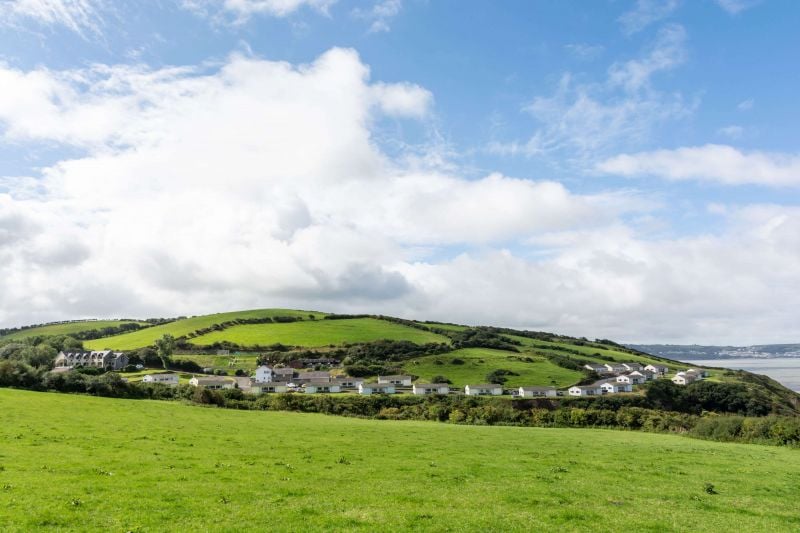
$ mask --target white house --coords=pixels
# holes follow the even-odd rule
[[[607,369],[607,372],[614,373],[620,373],[625,372],[628,370],[623,364],[619,363],[607,363],[604,365]]]
[[[189,382],[190,385],[197,387],[202,387],[213,390],[226,389],[232,389],[235,387],[235,383],[231,380],[223,377],[193,377]]]
[[[619,383],[625,383],[629,384],[633,383],[633,379],[628,375],[622,374],[624,375],[620,375],[616,376],[615,381]]]
[[[303,387],[304,392],[312,394],[315,393],[337,393],[341,392],[341,388],[338,384],[329,382],[324,382],[320,381],[318,382],[313,382],[305,384]]]
[[[669,367],[662,365],[656,365],[650,364],[646,366],[645,365],[644,370],[648,370],[654,373],[659,376],[663,376],[669,372]]]
[[[599,385],[593,384],[594,385],[574,386],[569,388],[567,393],[571,396],[598,396],[602,394],[602,390]]]
[[[355,378],[344,376],[340,377],[332,378],[330,382],[337,384],[342,388],[352,388],[350,389],[358,388],[359,383],[360,385],[364,380],[360,378]]]
[[[465,385],[465,394],[469,396],[473,396],[488,395],[495,396],[502,395],[503,390],[501,385],[497,384],[481,384],[477,385]]]
[[[557,397],[557,391],[555,387],[548,387],[519,387],[518,396],[523,398],[538,397]]]
[[[449,394],[449,385],[445,383],[431,384],[421,384],[417,383],[412,386],[412,390],[413,394],[417,395],[421,395],[436,394],[445,395]]]
[[[678,385],[686,385],[693,382],[699,379],[693,374],[683,372],[679,372],[672,378],[672,382]]]
[[[255,374],[255,383],[265,383],[274,381],[274,376],[273,369],[266,365],[262,365],[257,368]]]
[[[604,383],[600,386],[603,394],[611,393],[615,393],[632,392],[632,387],[629,383],[616,382],[612,381]]]
[[[392,375],[390,376],[378,376],[378,383],[383,384],[390,384],[398,386],[412,386],[412,377],[404,375]]]
[[[395,386],[391,384],[362,383],[361,383],[358,386],[359,394],[365,395],[378,394],[395,394]]]
[[[606,365],[600,364],[585,364],[584,367],[585,368],[589,370],[593,371],[599,374],[605,374],[610,372]]]
[[[637,371],[633,371],[628,374],[631,384],[642,384],[646,382],[648,378],[643,372]]]
[[[177,374],[162,373],[160,374],[150,374],[143,377],[142,382],[145,383],[158,383],[170,386],[177,386],[179,382],[179,378]]]
[[[252,394],[273,393],[284,393],[288,391],[288,384],[285,382],[280,382],[273,381],[261,383],[252,382],[248,392]]]
[[[643,369],[643,365],[639,363],[633,362],[626,362],[621,364],[628,370],[631,371],[639,371]]]
[[[59,352],[55,360],[55,367],[58,369],[65,369],[77,367],[91,367],[114,370],[122,370],[128,363],[128,357],[122,352],[113,352],[110,350],[95,351]]]
[[[295,381],[305,383],[312,381],[321,382],[323,381],[330,382],[331,378],[330,372],[326,371],[311,371],[307,372],[301,372],[296,375]]]
[[[689,368],[691,369],[686,370],[686,374],[690,374],[694,375],[697,379],[701,379],[705,377],[706,377],[706,371],[701,369],[693,368]]]

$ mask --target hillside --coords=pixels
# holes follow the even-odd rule
[[[732,445],[641,432],[467,426],[419,422],[374,421],[307,414],[206,409],[169,402],[120,400],[0,389],[0,439],[4,443],[0,460],[0,518],[4,531],[29,531],[39,529],[124,531],[255,530],[295,531],[332,529],[417,531],[468,530],[540,530],[566,527],[571,531],[618,531],[621,523],[631,531],[714,531],[735,526],[739,531],[791,531],[798,525],[795,509],[800,468],[796,450],[750,445]]]
[[[152,345],[154,341],[166,334],[170,334],[176,337],[186,336],[200,329],[207,328],[233,320],[244,320],[270,318],[285,316],[301,319],[308,319],[311,314],[320,319],[326,314],[313,311],[307,311],[283,309],[260,309],[203,315],[178,320],[143,330],[86,342],[84,346],[88,349],[93,350],[105,349],[128,350],[140,348]]]
[[[0,335],[0,341],[11,340],[21,340],[32,337],[41,336],[73,335],[95,330],[101,330],[104,328],[116,328],[126,324],[136,324],[142,326],[148,326],[147,322],[143,322],[132,320],[84,320],[50,324],[39,326],[20,329],[4,335]]]

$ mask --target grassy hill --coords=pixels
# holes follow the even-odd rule
[[[403,531],[488,530],[651,531],[713,531],[734,527],[740,531],[792,531],[800,528],[795,504],[800,484],[799,450],[751,445],[716,443],[666,435],[618,431],[466,426],[420,422],[378,421],[294,413],[241,411],[194,407],[172,402],[121,400],[1,389],[0,398],[0,521],[4,531],[59,530],[150,531],[225,530],[394,530]]]
[[[434,333],[375,318],[350,319],[257,324],[238,325],[221,331],[212,332],[192,339],[192,344],[203,346],[224,341],[232,342],[243,346],[268,345],[279,343],[286,345],[308,347],[317,347],[329,345],[339,345],[344,343],[367,342],[385,339],[410,341],[419,344],[449,342],[448,338]]]
[[[583,377],[582,373],[557,366],[542,356],[533,356],[505,351],[481,348],[467,348],[440,355],[428,356],[411,360],[405,363],[404,368],[408,373],[419,376],[422,381],[430,382],[434,376],[443,376],[448,378],[454,386],[462,387],[467,384],[478,384],[486,382],[486,375],[495,369],[507,369],[519,375],[509,375],[506,386],[511,387],[527,385],[553,385],[561,387],[573,384]]]
[[[146,325],[147,323],[128,320],[86,320],[84,321],[77,321],[55,324],[51,324],[30,328],[23,329],[6,335],[0,336],[0,340],[22,340],[26,338],[37,336],[46,336],[73,335],[78,333],[110,327],[117,327],[123,324],[137,323],[136,324]]]
[[[252,310],[221,313],[192,317],[129,333],[85,342],[84,346],[88,349],[95,350],[108,348],[120,350],[130,350],[152,345],[154,341],[167,333],[177,337],[185,336],[199,329],[207,328],[228,321],[239,319],[258,319],[267,317],[288,316],[306,319],[310,313],[319,318],[325,317],[325,313],[309,311],[282,309],[262,309],[258,310]]]

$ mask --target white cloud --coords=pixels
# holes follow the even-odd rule
[[[635,7],[631,10],[623,14],[618,20],[622,27],[623,32],[627,35],[632,35],[644,29],[650,25],[663,19],[671,15],[680,6],[680,0],[636,0]]]
[[[370,22],[369,33],[375,33],[386,32],[390,31],[389,21],[400,13],[403,4],[402,0],[379,0],[374,3],[370,9],[364,9],[356,8],[351,12],[354,17],[366,20]]]
[[[568,151],[573,158],[580,160],[594,157],[610,148],[620,145],[637,145],[647,140],[652,129],[665,122],[688,115],[693,107],[684,102],[680,94],[663,94],[653,88],[652,79],[656,74],[676,68],[685,61],[685,30],[679,25],[669,25],[661,29],[654,43],[639,58],[612,64],[603,83],[578,83],[570,73],[562,76],[555,95],[547,97],[538,96],[525,108],[542,126],[525,142],[495,143],[489,146],[493,152],[508,154],[541,155],[556,151]]]
[[[744,135],[744,128],[740,126],[736,125],[730,125],[718,129],[717,132],[718,134],[729,138],[734,140],[739,139]]]
[[[219,17],[224,14],[232,16],[235,23],[244,23],[253,16],[260,15],[279,17],[285,17],[305,7],[310,8],[326,15],[329,8],[338,0],[181,0],[182,6],[186,9],[202,15]]]
[[[560,184],[492,174],[475,179],[391,160],[373,140],[373,128],[383,114],[427,120],[433,97],[410,82],[393,85],[370,81],[369,70],[353,51],[333,49],[306,66],[234,56],[212,69],[100,66],[74,71],[0,69],[16,92],[0,94],[0,118],[6,141],[21,147],[63,143],[83,154],[45,168],[37,178],[0,179],[0,325],[12,325],[82,316],[153,316],[270,306],[385,313],[411,317],[509,325],[624,340],[722,342],[780,341],[799,334],[794,303],[799,299],[800,210],[776,206],[718,209],[726,228],[720,235],[654,240],[633,217],[645,220],[659,214],[656,204],[632,190],[579,195]],[[13,107],[26,94],[24,114]]]
[[[671,180],[693,180],[717,182],[728,185],[752,184],[779,187],[793,187],[800,186],[800,155],[757,151],[743,152],[730,146],[709,144],[697,147],[685,147],[673,150],[663,150],[619,155],[601,162],[597,168],[604,173],[626,176],[654,176]]]
[[[763,0],[716,0],[716,2],[720,7],[731,15],[735,15],[743,11],[751,8],[759,4]]]
[[[62,26],[85,37],[87,33],[100,34],[103,21],[101,13],[106,8],[104,0],[0,0],[0,24],[13,25],[20,25],[30,21],[46,27]]]

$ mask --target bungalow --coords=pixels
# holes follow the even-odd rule
[[[523,398],[538,397],[557,397],[557,391],[555,387],[546,386],[548,387],[519,387],[518,396]]]
[[[596,384],[592,384],[594,385],[576,386],[570,387],[568,390],[568,394],[571,396],[598,396],[602,395],[602,390],[600,386]]]
[[[65,369],[77,367],[92,367],[113,370],[122,370],[128,363],[128,358],[123,352],[113,352],[110,350],[104,350],[100,351],[95,351],[59,352],[55,360],[55,367],[58,369]]]
[[[405,375],[391,375],[389,376],[378,376],[378,383],[383,384],[390,384],[398,386],[412,386],[412,377]]]
[[[305,384],[303,387],[304,392],[309,394],[320,393],[337,393],[341,392],[341,388],[338,384],[329,382],[320,382],[313,382]]]
[[[142,382],[145,383],[158,383],[170,386],[177,386],[179,382],[178,374],[162,373],[160,374],[150,374],[143,377]]]
[[[699,378],[692,374],[691,373],[679,372],[676,376],[672,378],[672,382],[678,385],[686,385],[693,382],[698,380]]]
[[[641,372],[645,377],[646,381],[650,381],[655,379],[659,376],[657,373],[647,369],[643,369]]]
[[[330,382],[331,378],[330,372],[326,371],[310,371],[308,372],[301,372],[296,375],[296,381],[306,383],[312,381],[325,381]]]
[[[255,378],[255,383],[263,383],[272,382],[274,378],[274,373],[272,368],[266,365],[261,365],[256,369]]]
[[[648,380],[647,376],[643,373],[639,371],[633,371],[628,374],[631,384],[640,384],[644,383]]]
[[[639,371],[643,369],[643,365],[639,363],[632,362],[628,362],[626,363],[622,363],[622,364],[627,370],[632,371]]]
[[[628,383],[615,382],[606,382],[601,385],[601,390],[603,394],[613,393],[617,393],[632,392],[632,386]]]
[[[625,372],[628,370],[624,365],[620,363],[616,363],[612,364],[611,363],[607,363],[604,365],[609,373],[620,373]]]
[[[706,377],[706,371],[702,369],[693,368],[689,368],[691,369],[686,370],[686,374],[690,374],[694,375],[697,379],[701,379],[705,377]]]
[[[449,385],[445,383],[429,384],[421,384],[417,383],[412,386],[412,390],[413,394],[417,395],[421,395],[436,394],[445,395],[449,394]]]
[[[609,372],[609,370],[605,365],[601,364],[585,364],[584,367],[585,368],[598,374],[605,374]]]
[[[273,393],[283,393],[288,392],[288,383],[272,381],[264,383],[252,382],[248,392],[252,394]]]
[[[625,383],[629,384],[633,383],[633,378],[632,378],[628,375],[623,374],[623,375],[616,376],[615,381],[619,383]]]
[[[481,384],[477,385],[465,385],[465,395],[472,396],[489,395],[493,396],[502,395],[503,391],[502,386],[498,384]]]
[[[222,377],[198,377],[194,376],[189,382],[190,385],[197,387],[202,387],[213,390],[226,389],[232,389],[236,386],[233,381]]]
[[[288,367],[283,368],[273,368],[272,371],[274,381],[286,382],[290,381],[296,374],[295,369]]]
[[[669,372],[669,367],[662,365],[656,365],[650,364],[646,366],[645,365],[644,370],[648,370],[654,373],[659,376],[663,376]]]
[[[362,383],[361,383],[358,386],[359,394],[365,395],[378,394],[395,394],[395,386],[391,384]]]
[[[348,388],[353,389],[357,388],[359,384],[363,383],[363,379],[344,376],[342,377],[331,378],[330,382],[337,384],[342,388]]]

